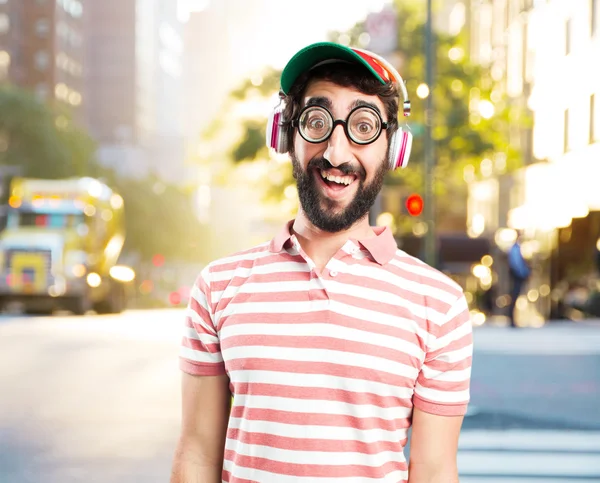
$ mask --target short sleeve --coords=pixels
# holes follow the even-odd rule
[[[187,308],[185,313],[184,330],[180,351],[180,370],[193,375],[208,376],[213,376],[225,374],[225,370],[217,331],[213,321],[213,311],[211,305],[210,276],[210,268],[206,267],[197,278],[192,288]]]
[[[460,416],[466,413],[470,395],[470,387],[471,369],[473,348],[472,327],[468,305],[463,293],[452,305],[440,324],[432,324],[430,331],[430,340],[424,362],[417,378],[413,400],[414,406],[426,412],[443,416]]]

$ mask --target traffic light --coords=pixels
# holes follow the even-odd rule
[[[165,257],[161,254],[155,254],[152,258],[152,264],[156,267],[161,267],[164,265],[165,261]]]
[[[417,194],[412,194],[406,198],[406,208],[409,214],[413,216],[418,216],[422,213],[424,204],[423,200],[421,196]]]

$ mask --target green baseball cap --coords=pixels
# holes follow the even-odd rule
[[[281,89],[286,96],[293,85],[300,75],[314,67],[318,64],[328,61],[339,60],[363,65],[376,78],[383,84],[395,81],[395,76],[390,70],[383,59],[377,57],[372,53],[359,49],[353,48],[338,44],[329,42],[320,42],[309,45],[297,52],[289,61],[283,70],[281,76]]]

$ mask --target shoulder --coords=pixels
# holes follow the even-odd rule
[[[425,287],[430,287],[437,290],[435,291],[447,293],[447,297],[457,299],[463,295],[463,289],[457,282],[444,273],[400,249],[398,249],[389,264],[391,269],[410,281]]]
[[[472,330],[469,306],[462,287],[454,280],[450,276],[399,249],[391,263],[405,273],[405,277],[413,282],[414,290],[419,292],[422,296],[421,302],[425,315],[425,329],[427,333],[427,344],[429,351],[435,351],[459,339],[466,345],[470,344],[470,334]]]
[[[212,282],[220,282],[231,279],[236,271],[242,269],[251,269],[256,263],[271,257],[276,257],[279,255],[270,251],[270,242],[266,242],[245,250],[239,251],[218,259],[216,259],[205,266],[197,278],[203,280],[206,285],[210,286]]]

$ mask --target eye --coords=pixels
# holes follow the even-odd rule
[[[358,133],[363,134],[369,134],[373,131],[374,127],[373,126],[370,122],[366,121],[362,121],[357,124],[356,128]]]
[[[381,127],[381,123],[377,114],[371,108],[361,108],[352,113],[349,120],[349,129],[352,139],[360,143],[367,142],[375,138],[379,134]]]
[[[324,119],[320,117],[315,117],[310,119],[309,120],[308,125],[309,129],[318,131],[324,129],[326,125]]]

